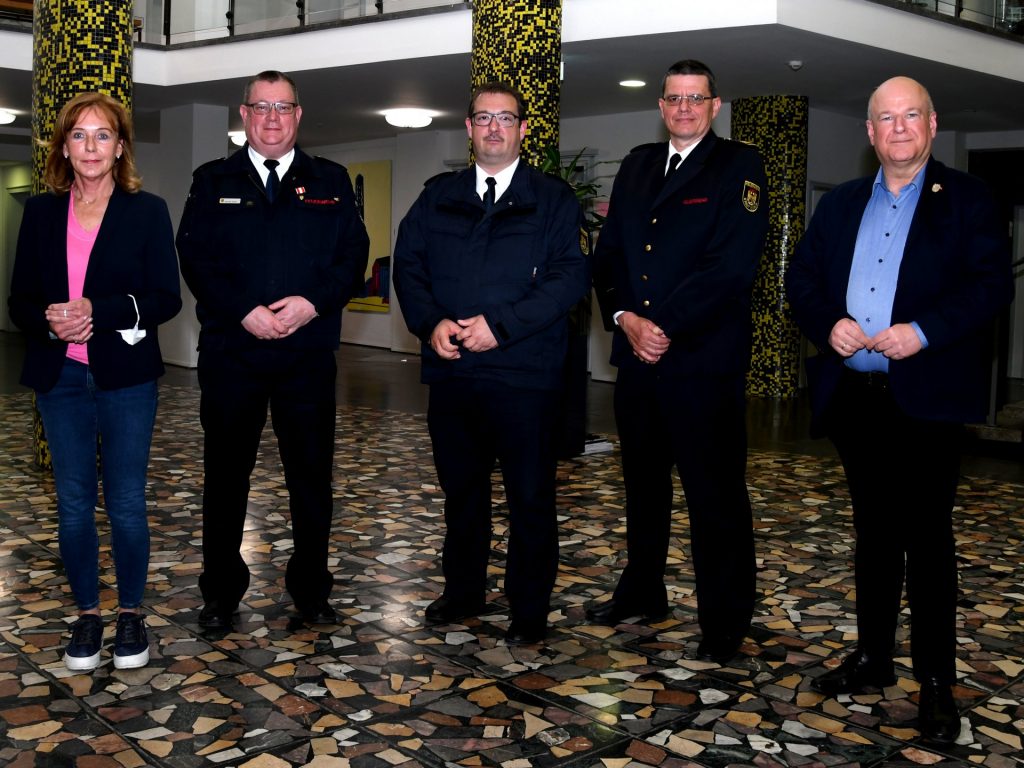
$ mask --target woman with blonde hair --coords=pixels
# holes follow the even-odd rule
[[[9,303],[10,318],[24,331],[27,343],[21,383],[33,389],[51,452],[57,498],[59,550],[79,614],[63,659],[70,671],[90,671],[99,665],[103,638],[99,588],[99,539],[95,520],[99,496],[96,451],[100,444],[104,509],[109,519],[118,595],[118,613],[113,651],[114,667],[124,670],[149,663],[148,639],[141,609],[149,562],[149,538],[145,493],[147,466],[157,403],[157,379],[164,372],[156,327],[174,316],[181,306],[173,233],[166,204],[159,197],[140,191],[141,180],[135,168],[131,121],[125,108],[109,95],[81,93],[63,106],[49,142],[44,178],[48,191],[26,201],[18,242]]]

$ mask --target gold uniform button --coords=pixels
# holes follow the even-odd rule
[[[644,248],[645,252],[649,252],[652,250],[652,246],[650,244],[646,244]]]
[[[657,220],[656,216],[655,218],[653,218],[651,222],[652,224],[656,224],[658,220]]]
[[[646,281],[648,280],[648,276],[645,274],[641,275],[641,281]]]
[[[650,302],[649,300],[645,300],[642,302],[644,307],[648,307],[650,306]]]

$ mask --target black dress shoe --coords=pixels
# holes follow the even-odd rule
[[[960,735],[961,725],[959,714],[952,693],[951,686],[933,679],[922,682],[919,697],[918,727],[924,740],[943,745],[949,745],[954,743]]]
[[[836,668],[811,681],[811,687],[818,692],[831,696],[843,693],[857,693],[866,687],[883,688],[895,684],[896,680],[891,657],[869,658],[862,650],[858,649],[852,653]]]
[[[605,602],[591,604],[586,610],[586,618],[593,624],[608,626],[615,626],[622,623],[628,618],[637,617],[648,619],[656,619],[665,616],[669,610],[667,604],[662,604],[654,606],[646,606],[639,603],[613,598]]]
[[[543,642],[547,634],[547,627],[546,620],[533,621],[521,620],[513,618],[505,634],[504,638],[507,645],[531,645]]]
[[[450,599],[442,595],[425,608],[425,619],[428,624],[436,624],[451,623],[466,618],[480,615],[486,611],[486,602],[482,600],[478,601]]]
[[[206,629],[230,629],[232,626],[232,620],[234,609],[227,609],[218,601],[214,600],[206,603],[200,612],[197,620],[200,627]]]
[[[334,624],[338,623],[338,618],[335,611],[326,600],[314,604],[299,607],[299,612],[304,622],[308,624]]]
[[[726,635],[718,636],[713,635],[703,637],[697,648],[697,655],[699,659],[712,661],[720,665],[724,665],[733,659],[738,654],[742,639]]]

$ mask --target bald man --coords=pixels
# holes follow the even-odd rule
[[[957,739],[961,725],[952,692],[955,675],[957,577],[952,523],[964,423],[983,420],[987,407],[992,320],[1009,304],[1013,291],[1007,230],[984,183],[931,158],[938,119],[926,88],[910,78],[895,77],[878,86],[868,102],[867,134],[882,167],[872,176],[839,185],[821,200],[786,276],[788,298],[796,321],[819,352],[807,361],[813,412],[812,430],[833,440],[843,464],[852,500],[856,538],[857,647],[842,663],[813,680],[812,687],[829,696],[895,684],[893,656],[904,581],[910,610],[913,675],[920,684],[918,729],[926,740],[946,745]]]

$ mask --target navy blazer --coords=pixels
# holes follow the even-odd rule
[[[157,335],[157,326],[173,317],[181,308],[179,280],[172,229],[166,204],[161,198],[145,192],[127,193],[116,186],[106,208],[88,263],[82,294],[92,302],[93,336],[87,343],[90,371],[100,389],[116,389],[157,379],[164,371]],[[69,193],[46,193],[27,199],[20,228],[8,309],[13,322],[26,333],[27,347],[21,383],[43,393],[53,388],[65,361],[68,344],[53,337],[44,313],[48,304],[68,302],[67,234]],[[136,311],[129,293],[135,297],[139,313],[139,325],[148,335],[135,345],[128,345],[116,331],[135,327]]]
[[[1005,226],[984,182],[930,158],[904,250],[889,325],[917,321],[929,344],[914,356],[889,362],[889,380],[894,399],[904,412],[915,418],[964,423],[983,419],[987,409],[993,318],[1005,308],[1013,296],[1010,244]],[[828,338],[835,323],[847,316],[846,293],[861,217],[871,195],[875,175],[841,184],[821,199],[786,275],[786,290],[795,320],[820,353],[806,361],[811,391],[815,433],[821,433],[821,418],[836,389],[844,367],[843,359],[829,345]]]
[[[605,326],[614,332],[611,363],[619,367],[649,367],[636,358],[624,333],[612,321],[616,311],[631,311],[656,323],[672,341],[669,349],[655,366],[660,375],[717,375],[743,373],[749,368],[752,326],[751,295],[768,227],[768,190],[762,160],[754,147],[718,137],[710,130],[666,183],[663,176],[668,153],[667,142],[644,145],[633,150],[623,161],[614,183],[607,218],[599,236],[595,253],[595,286]]]

